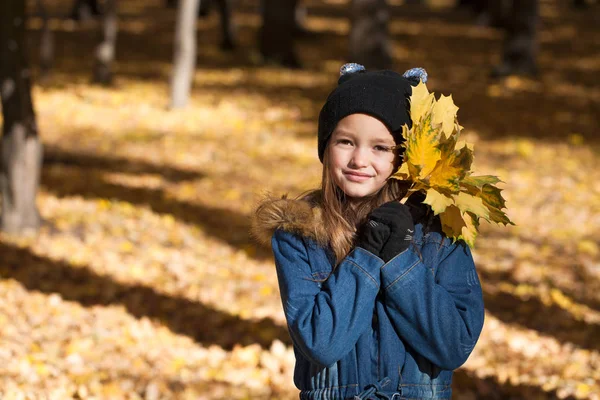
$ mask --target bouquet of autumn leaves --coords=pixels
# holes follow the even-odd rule
[[[480,219],[503,224],[513,224],[502,210],[507,207],[499,189],[494,185],[501,181],[498,177],[490,175],[472,175],[471,166],[473,159],[473,146],[459,139],[462,128],[458,123],[456,116],[458,109],[451,97],[442,95],[437,101],[433,93],[429,93],[425,84],[421,82],[413,89],[410,101],[410,111],[413,124],[411,130],[405,125],[402,133],[405,140],[403,144],[405,150],[401,167],[391,177],[412,182],[410,193],[421,191],[427,196],[423,202],[431,207],[435,215],[439,215],[444,233],[454,240],[463,239],[470,247],[474,246]]]

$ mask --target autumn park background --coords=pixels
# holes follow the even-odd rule
[[[197,20],[197,59],[189,105],[179,109],[169,108],[169,82],[172,71],[176,10],[157,0],[123,0],[118,2],[118,34],[111,86],[90,82],[101,23],[99,18],[77,22],[66,18],[73,2],[49,0],[45,2],[54,43],[54,61],[49,74],[42,79],[39,51],[43,22],[32,1],[29,5],[26,30],[38,134],[44,150],[37,204],[43,223],[36,232],[0,233],[0,399],[297,399],[292,380],[294,356],[283,318],[271,250],[258,246],[249,235],[250,217],[257,201],[266,193],[296,195],[319,184],[321,168],[316,152],[316,121],[321,104],[336,81],[339,67],[348,60],[348,0],[306,0],[305,32],[294,41],[300,68],[283,67],[260,58],[257,37],[261,24],[259,0],[239,0],[232,12],[238,26],[236,50],[222,51],[218,13]],[[485,298],[487,322],[471,359],[455,374],[454,399],[600,399],[600,81],[600,6],[592,0],[584,10],[573,8],[567,0],[541,0],[540,9],[538,75],[491,79],[490,68],[501,58],[503,31],[476,23],[472,14],[448,6],[449,1],[430,1],[423,5],[392,1],[389,26],[394,69],[401,71],[420,65],[428,70],[430,91],[454,96],[466,140],[475,144],[475,172],[501,176],[509,216],[516,226],[483,225],[474,250]]]

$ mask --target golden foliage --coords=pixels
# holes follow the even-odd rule
[[[232,399],[283,400],[299,398],[293,383],[294,356],[282,310],[271,253],[257,246],[247,236],[249,216],[256,196],[264,192],[297,194],[318,184],[321,174],[314,141],[315,121],[325,92],[333,83],[345,51],[334,52],[320,41],[301,45],[306,71],[253,65],[247,51],[224,55],[218,49],[219,34],[217,12],[208,25],[199,20],[199,59],[190,109],[174,112],[165,109],[172,54],[172,13],[159,1],[121,2],[126,16],[119,28],[139,38],[140,48],[132,49],[123,41],[115,88],[89,86],[89,64],[80,57],[95,45],[89,28],[58,17],[69,12],[70,3],[51,0],[43,4],[60,7],[50,12],[63,47],[51,86],[34,86],[34,100],[46,156],[38,205],[47,225],[33,238],[17,239],[0,234],[0,399]],[[432,76],[449,76],[448,87],[476,84],[470,93],[455,93],[454,100],[476,105],[481,131],[467,127],[461,137],[477,144],[477,169],[502,176],[511,216],[520,225],[512,228],[483,223],[474,254],[487,310],[483,332],[467,363],[456,372],[452,389],[455,399],[600,399],[600,247],[600,174],[596,135],[597,73],[600,63],[583,43],[574,50],[580,57],[562,58],[548,45],[540,81],[524,80],[528,86],[512,88],[486,81],[479,63],[446,65],[437,62],[460,47],[468,58],[482,55],[461,40],[471,33],[492,43],[497,36],[459,24],[421,18],[411,21],[400,18],[391,25],[396,34],[413,36],[428,29],[432,35],[419,35]],[[595,37],[582,28],[584,13],[574,13],[545,27],[544,40],[563,40],[575,34],[595,45]],[[244,48],[250,52],[261,17],[243,12]],[[483,185],[497,185],[498,179],[472,174],[462,180],[469,194],[491,190]],[[322,21],[324,37],[347,18],[309,15],[308,22]],[[517,121],[512,132],[498,136],[499,120]],[[578,76],[553,86],[542,83],[577,70]],[[486,97],[485,86],[500,88],[499,97]],[[549,140],[549,125],[566,140]],[[554,14],[559,1],[540,2]],[[146,32],[133,31],[133,23],[148,26]],[[36,42],[40,28],[32,28],[29,39]],[[406,164],[399,173],[410,174]]]
[[[467,143],[458,141],[462,128],[457,121],[458,108],[454,103],[451,96],[442,96],[436,101],[433,93],[429,93],[425,84],[421,82],[414,89],[410,99],[413,124],[411,129],[404,127],[402,132],[405,141],[402,145],[405,149],[403,164],[391,178],[412,181],[412,191],[423,191],[426,195],[424,203],[429,205],[436,215],[440,215],[443,230],[446,235],[454,240],[462,239],[473,248],[480,218],[505,225],[512,223],[503,211],[505,202],[497,186],[493,186],[501,180],[494,176],[472,176],[471,166],[473,161],[473,147]]]

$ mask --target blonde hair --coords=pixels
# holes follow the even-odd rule
[[[384,203],[404,197],[410,188],[408,182],[392,179],[388,179],[384,186],[375,193],[351,204],[342,189],[335,184],[330,163],[329,146],[328,144],[324,152],[321,188],[308,193],[304,198],[321,207],[324,227],[327,233],[329,244],[336,257],[336,265],[350,252],[355,245],[357,234],[357,228],[363,224],[371,211]],[[399,166],[401,157],[396,154],[394,165],[394,170]]]

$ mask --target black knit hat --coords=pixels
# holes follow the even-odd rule
[[[327,143],[338,122],[346,116],[356,113],[363,113],[374,117],[383,122],[393,135],[397,143],[402,139],[400,134],[402,126],[407,124],[410,129],[412,123],[410,117],[408,97],[412,94],[412,84],[416,85],[421,79],[425,82],[427,77],[426,73],[421,67],[407,71],[404,76],[390,70],[374,71],[365,71],[364,67],[357,64],[347,64],[342,67],[338,85],[330,94],[320,112],[318,128],[318,150],[319,158],[322,162]]]

